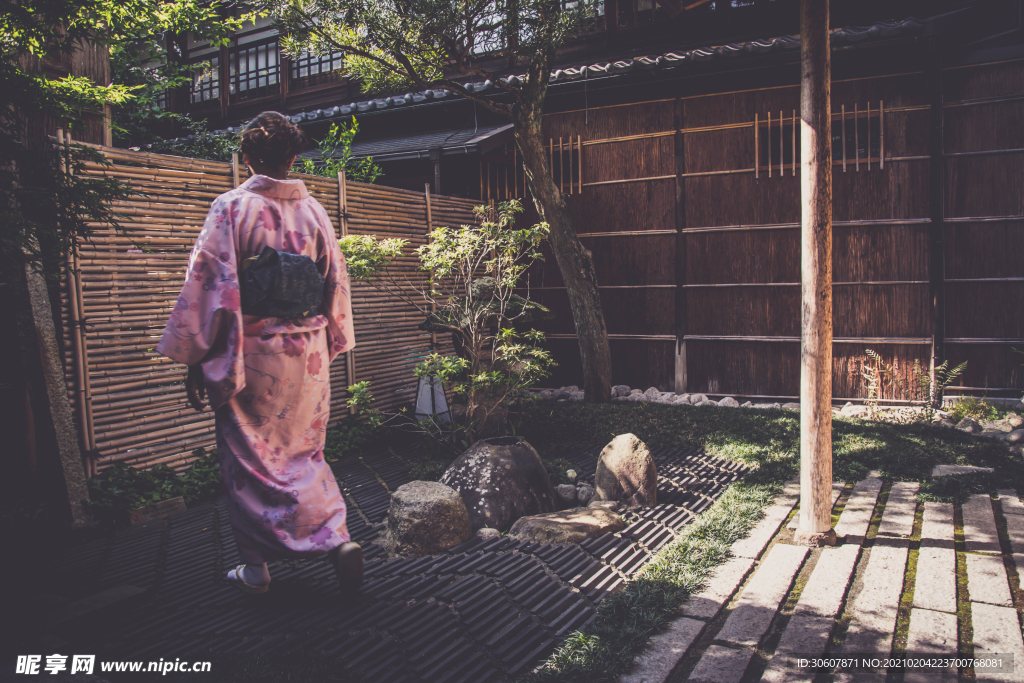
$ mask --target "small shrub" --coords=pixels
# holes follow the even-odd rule
[[[958,423],[965,418],[970,418],[977,421],[998,419],[1000,415],[999,409],[988,403],[983,399],[979,399],[973,396],[965,396],[952,407],[952,420]]]
[[[141,507],[149,506],[181,495],[188,506],[214,499],[220,495],[222,490],[219,463],[214,451],[207,455],[205,449],[201,448],[193,452],[197,457],[190,468],[180,475],[166,465],[161,464],[147,470],[130,467],[117,463],[89,481],[90,496],[88,505],[92,513],[102,521],[115,521],[125,512]]]

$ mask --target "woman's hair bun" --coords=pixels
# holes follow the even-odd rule
[[[280,167],[287,163],[291,158],[304,150],[309,142],[300,128],[283,115],[272,110],[260,114],[245,127],[241,135],[241,151],[251,159],[269,167]]]

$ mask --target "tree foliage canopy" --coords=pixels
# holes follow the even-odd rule
[[[554,0],[285,0],[255,0],[255,13],[271,16],[282,35],[281,48],[294,55],[305,52],[320,54],[339,52],[345,55],[343,70],[361,80],[368,91],[409,85],[426,88],[440,85],[498,112],[510,114],[514,105],[532,103],[546,90],[550,64],[558,47],[582,30],[595,15],[597,0],[576,0],[566,3]],[[487,79],[511,97],[512,104],[481,97],[464,85],[465,77]],[[527,67],[526,79],[509,79],[504,76],[509,69]]]

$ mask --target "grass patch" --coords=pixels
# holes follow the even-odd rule
[[[525,682],[595,683],[615,680],[629,669],[635,656],[642,651],[651,635],[663,630],[674,617],[676,610],[687,596],[700,590],[705,584],[714,568],[724,560],[732,543],[746,535],[754,524],[763,516],[765,508],[780,488],[774,485],[739,483],[734,485],[707,511],[686,528],[678,539],[658,552],[642,573],[622,590],[608,597],[600,604],[595,621],[585,630],[572,634],[556,651],[539,671],[521,679]]]
[[[652,447],[705,447],[709,454],[745,463],[757,470],[745,479],[755,483],[781,482],[796,475],[799,465],[799,413],[777,409],[745,409],[636,403],[617,403],[594,405],[570,402],[554,404],[537,401],[524,406],[521,433],[545,457],[559,456],[557,443],[568,440],[589,441],[603,445],[620,433],[632,432]],[[956,464],[994,467],[1004,487],[1024,488],[1024,464],[1014,458],[1003,443],[978,438],[962,432],[928,424],[897,425],[849,418],[833,417],[833,479],[852,483],[863,479],[872,470],[878,470],[886,479],[920,481],[929,477],[936,464]]]
[[[964,503],[970,495],[979,494],[993,494],[999,488],[1006,487],[1006,482],[994,473],[978,472],[953,475],[942,477],[923,483],[918,494],[918,499],[923,502]]]

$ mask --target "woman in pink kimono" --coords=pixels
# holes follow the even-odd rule
[[[188,366],[187,393],[191,405],[201,412],[206,396],[215,414],[217,449],[233,529],[242,563],[228,573],[227,580],[249,593],[264,593],[270,584],[268,561],[327,555],[335,567],[342,590],[351,592],[363,582],[363,550],[351,541],[346,524],[346,504],[322,452],[330,407],[330,364],[338,354],[354,347],[350,294],[346,266],[329,217],[299,179],[288,180],[288,171],[307,142],[303,133],[279,113],[265,111],[243,131],[241,149],[252,176],[239,187],[216,198],[191,254],[183,289],[156,350]],[[310,305],[310,290],[317,301]]]

